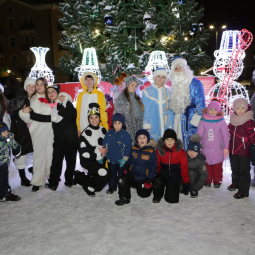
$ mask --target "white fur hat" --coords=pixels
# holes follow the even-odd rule
[[[174,70],[177,65],[182,67],[187,66],[187,61],[185,59],[181,58],[177,58],[175,59],[174,59],[171,66],[171,70]]]
[[[36,81],[33,79],[29,77],[27,77],[24,83],[24,89],[25,91],[28,84],[32,84],[36,85]]]
[[[159,68],[155,70],[153,74],[153,79],[155,82],[155,77],[159,75],[164,75],[166,78],[167,80],[168,76],[168,75],[167,71],[163,68]]]
[[[2,84],[0,82],[0,88],[2,92],[3,94],[4,92],[4,88]]]

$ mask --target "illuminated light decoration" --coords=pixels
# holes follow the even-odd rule
[[[245,87],[235,81],[241,74],[243,69],[243,65],[242,61],[245,55],[244,51],[249,47],[253,39],[252,34],[248,30],[244,29],[240,31],[225,31],[222,38],[221,45],[222,52],[217,50],[215,56],[221,56],[222,65],[218,66],[217,58],[214,64],[215,75],[222,80],[211,89],[206,97],[206,104],[208,105],[213,99],[217,99],[221,104],[223,108],[225,116],[226,122],[229,123],[229,119],[232,112],[233,105],[233,101],[238,98],[246,98],[249,102],[249,96],[247,91]],[[224,34],[227,35],[232,35],[232,37],[224,36]],[[227,62],[227,68],[224,64],[226,65]],[[231,33],[226,33],[228,32],[233,32]]]
[[[101,73],[99,69],[98,61],[95,48],[85,48],[84,50],[83,57],[82,61],[81,66],[75,68],[75,72],[76,70],[78,73],[78,79],[81,80],[81,78],[85,72],[91,72],[95,73],[98,79],[98,83],[100,82],[102,78]]]
[[[105,15],[104,20],[105,24],[109,26],[112,26],[113,24],[113,17],[110,15]]]
[[[33,47],[29,49],[34,53],[36,60],[35,65],[32,67],[30,72],[29,75],[30,78],[36,79],[40,77],[44,77],[47,81],[49,85],[55,84],[54,83],[54,76],[52,70],[46,65],[45,58],[46,54],[49,50],[49,48],[37,47]]]
[[[147,65],[144,72],[143,72],[146,76],[148,79],[148,81],[152,82],[153,80],[153,72],[158,68],[163,68],[167,71],[168,75],[170,73],[170,69],[168,63],[165,52],[163,51],[153,51],[150,55],[150,57]]]

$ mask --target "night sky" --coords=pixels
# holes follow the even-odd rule
[[[218,32],[219,30],[218,43],[218,49],[220,44],[222,32],[221,25],[227,25],[227,30],[240,30],[244,28],[252,32],[255,37],[255,0],[210,0],[196,0],[199,4],[204,6],[205,10],[204,11],[204,16],[202,20],[205,26],[208,30],[211,35],[210,39],[208,41],[209,46],[205,47],[205,49],[208,53],[213,59],[213,52],[216,46],[216,34],[215,30],[210,30],[209,25],[213,25],[219,27]]]

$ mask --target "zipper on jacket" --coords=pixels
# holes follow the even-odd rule
[[[169,171],[170,169],[170,161],[171,153],[170,151],[169,158]]]
[[[233,155],[234,147],[235,135],[236,129],[236,125],[235,128],[233,140],[232,153]]]

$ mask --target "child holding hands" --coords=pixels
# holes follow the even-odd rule
[[[129,157],[130,152],[132,145],[132,139],[129,133],[125,130],[125,117],[119,113],[115,113],[112,118],[112,128],[105,136],[103,141],[101,145],[106,146],[107,150],[106,157],[108,161],[108,166],[112,176],[109,182],[109,188],[105,193],[110,194],[117,190],[118,179],[122,176],[123,172],[123,167]],[[103,158],[99,162],[103,163]]]

